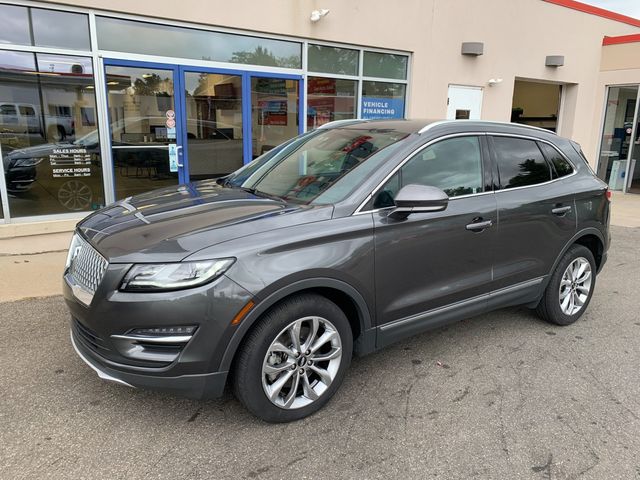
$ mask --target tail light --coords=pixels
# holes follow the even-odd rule
[[[607,200],[611,201],[612,195],[612,191],[609,189],[607,189],[606,192],[606,196]]]

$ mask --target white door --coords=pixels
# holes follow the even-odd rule
[[[482,100],[483,92],[481,87],[462,86],[456,85],[450,85],[448,91],[448,96],[447,119],[464,119],[479,120],[481,116]]]

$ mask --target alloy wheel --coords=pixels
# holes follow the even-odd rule
[[[567,315],[574,315],[582,309],[589,296],[592,283],[592,270],[591,265],[587,259],[583,257],[578,257],[570,263],[563,274],[559,289],[559,301],[562,312]]]
[[[284,409],[295,409],[304,407],[316,401],[329,387],[338,373],[342,356],[342,345],[339,333],[331,322],[321,317],[310,316],[294,320],[278,334],[269,347],[265,356],[262,369],[262,385],[267,398],[275,405]]]
[[[61,204],[69,210],[77,211],[82,210],[86,210],[90,208],[92,197],[92,192],[90,187],[84,182],[77,180],[69,180],[60,187],[58,191],[58,199]]]

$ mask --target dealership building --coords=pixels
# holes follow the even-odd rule
[[[293,136],[335,120],[389,118],[474,119],[524,123],[555,131],[580,143],[594,170],[615,190],[640,194],[640,130],[638,126],[638,86],[640,82],[640,21],[571,0],[404,0],[393,5],[384,0],[238,0],[231,2],[120,0],[14,1],[0,2],[0,144],[4,173],[0,178],[0,237],[70,230],[78,219],[102,206],[155,188],[181,184],[189,195],[189,181],[225,175]]]

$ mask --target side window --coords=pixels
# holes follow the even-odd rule
[[[543,156],[535,141],[526,139],[510,137],[499,137],[495,136],[493,141],[501,187],[505,189],[517,187],[534,185],[551,180],[551,168]]]
[[[573,168],[569,162],[553,147],[550,145],[545,143],[539,142],[538,144],[547,160],[553,165],[556,174],[555,177],[561,177],[566,176],[573,173]]]
[[[21,105],[19,108],[20,114],[24,116],[35,116],[35,111],[32,107],[28,106]]]
[[[442,141],[429,146],[405,164],[401,170],[402,185],[415,184],[438,187],[450,197],[479,193],[483,190],[482,171],[482,158],[479,140],[476,136],[454,138]]]
[[[441,141],[429,146],[409,160],[376,194],[366,209],[375,209],[389,207],[394,205],[393,201],[400,188],[406,185],[413,184],[439,187],[450,197],[479,193],[483,191],[482,168],[482,158],[479,138],[475,136],[468,137],[459,137]]]
[[[5,115],[16,115],[17,113],[15,106],[11,104],[2,104],[4,105],[0,105],[0,114]]]

